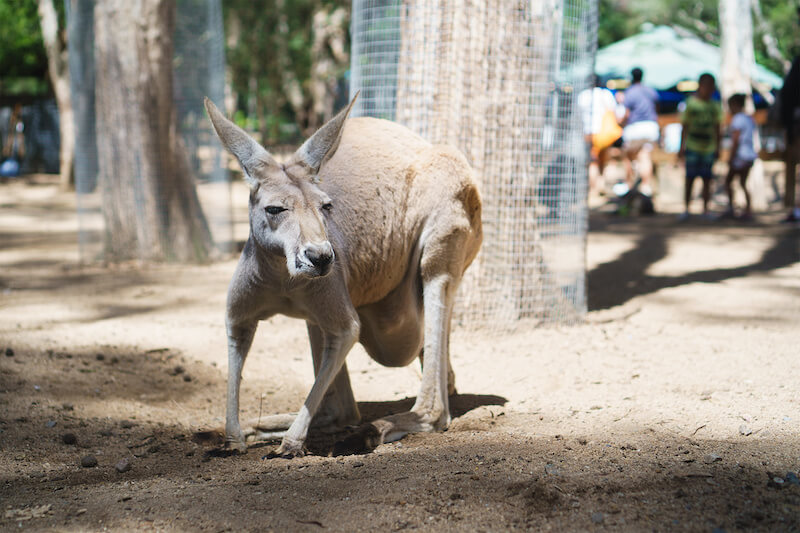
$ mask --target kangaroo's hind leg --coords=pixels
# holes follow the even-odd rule
[[[424,331],[424,361],[421,386],[415,403],[410,411],[386,417],[361,426],[358,432],[337,444],[333,454],[341,454],[367,451],[382,443],[399,439],[409,433],[439,431],[447,428],[450,421],[448,393],[449,349],[450,322],[455,295],[465,265],[464,241],[469,233],[465,230],[443,228],[443,234],[437,238],[436,233],[425,245],[430,253],[423,251],[420,271],[423,283]]]

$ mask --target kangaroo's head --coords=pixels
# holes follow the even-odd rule
[[[284,256],[289,276],[323,277],[331,271],[334,261],[334,251],[328,236],[328,221],[330,214],[335,207],[331,199],[318,185],[318,174],[321,168],[333,155],[338,147],[344,123],[355,100],[308,139],[285,164],[278,163],[265,149],[248,134],[225,117],[207,97],[204,105],[222,143],[238,160],[250,189],[249,213],[252,238],[258,247],[270,254]]]

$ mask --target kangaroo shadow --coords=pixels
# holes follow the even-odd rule
[[[305,445],[312,454],[325,456],[334,455],[355,455],[367,453],[374,449],[379,442],[373,441],[377,434],[370,422],[392,415],[407,412],[413,407],[417,397],[411,397],[392,401],[359,402],[358,406],[362,416],[362,424],[357,428],[344,428],[336,433],[310,432]],[[455,394],[449,397],[450,414],[452,418],[457,418],[481,406],[496,405],[501,406],[507,404],[508,399],[495,395]]]
[[[376,435],[370,422],[392,415],[407,412],[413,407],[417,397],[410,397],[399,400],[368,402],[359,402],[358,406],[362,417],[361,425],[357,427],[344,427],[337,431],[322,431],[311,428],[305,442],[306,449],[310,454],[320,456],[343,455],[356,455],[370,452],[378,443],[370,443]],[[492,405],[501,406],[507,403],[507,399],[498,395],[456,394],[449,397],[451,418],[457,418],[479,407]],[[205,445],[222,446],[224,442],[224,435],[214,431],[203,431],[194,434],[194,441]],[[249,445],[249,449],[273,446],[278,443],[279,439],[255,442]],[[232,455],[220,447],[219,449],[211,450],[206,454],[212,457]]]

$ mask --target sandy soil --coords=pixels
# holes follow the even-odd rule
[[[329,531],[469,530],[800,531],[800,407],[800,228],[777,224],[777,211],[760,215],[756,224],[676,222],[673,214],[621,219],[595,212],[588,246],[590,312],[583,326],[539,329],[527,324],[503,335],[455,328],[451,348],[460,395],[452,399],[454,419],[448,432],[410,436],[366,455],[263,460],[273,444],[256,444],[243,456],[215,458],[191,438],[194,432],[223,422],[226,354],[223,315],[226,287],[236,262],[232,259],[203,267],[167,266],[77,267],[75,199],[42,182],[0,185],[0,530]],[[298,409],[313,377],[303,323],[279,317],[261,325],[244,374],[243,418]],[[408,407],[417,389],[419,368],[383,369],[356,348],[348,360],[355,392],[369,418]],[[82,468],[81,459],[92,455],[98,465]],[[130,469],[120,473],[115,467],[125,459]]]

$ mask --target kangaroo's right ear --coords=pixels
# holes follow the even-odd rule
[[[210,119],[219,138],[228,151],[236,157],[242,167],[245,179],[251,189],[256,189],[259,185],[257,170],[266,166],[279,166],[269,152],[258,143],[246,132],[224,116],[210,99],[206,97],[204,101],[205,107]]]

